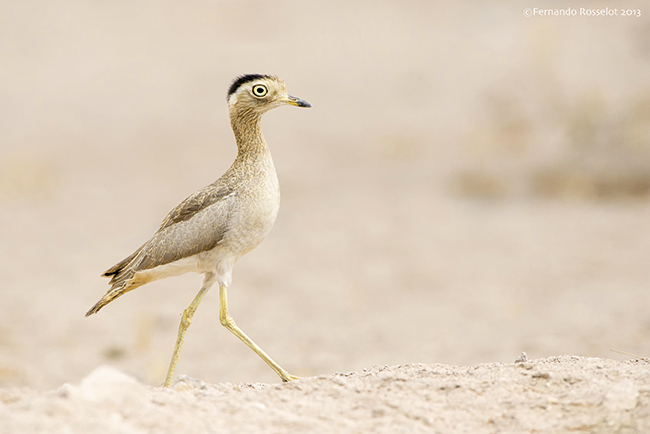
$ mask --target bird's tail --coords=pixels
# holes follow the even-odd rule
[[[109,283],[111,287],[108,291],[85,315],[87,317],[98,312],[106,305],[122,295],[144,284],[146,282],[138,282],[134,281],[135,272],[133,268],[133,262],[144,246],[143,245],[131,255],[118,263],[102,274],[102,276],[111,278]]]
[[[106,293],[99,301],[86,312],[85,316],[87,317],[98,312],[102,308],[109,303],[122,295],[128,291],[125,291],[123,286],[117,288],[113,288]]]
[[[113,277],[109,283],[113,286],[108,291],[85,315],[87,317],[98,312],[103,307],[117,298],[137,288],[150,281],[150,279],[140,277],[139,279],[133,269],[127,269],[114,273]],[[103,276],[107,276],[106,272]]]
[[[136,274],[131,267],[125,267],[123,265],[124,261],[117,266],[122,265],[123,268],[114,267],[103,274],[104,277],[112,277],[109,283],[111,287],[107,292],[85,315],[87,317],[98,312],[102,308],[106,305],[122,295],[135,289],[145,283],[146,283],[146,280],[142,280],[134,279]]]

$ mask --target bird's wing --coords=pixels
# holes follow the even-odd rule
[[[227,229],[230,214],[233,210],[234,191],[228,192],[224,191],[217,200],[200,198],[200,203],[182,203],[169,214],[159,229],[142,251],[142,258],[135,267],[135,271],[149,269],[206,251],[213,249],[222,238]]]
[[[104,273],[105,276],[112,276],[112,284],[138,271],[150,269],[173,262],[177,260],[210,250],[222,239],[227,227],[230,215],[233,211],[233,200],[236,192],[226,187],[218,187],[213,184],[198,191],[187,198],[170,212],[163,221],[160,227],[151,239],[131,255]]]
[[[208,186],[195,192],[173,209],[171,210],[163,221],[158,231],[159,232],[173,225],[190,219],[205,209],[233,195],[234,189],[226,187],[220,187],[214,184]]]

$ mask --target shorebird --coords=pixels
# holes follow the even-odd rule
[[[310,103],[288,94],[283,79],[270,75],[249,74],[234,79],[227,93],[230,120],[238,148],[237,157],[228,170],[215,182],[197,191],[171,210],[153,236],[132,254],[106,271],[102,276],[110,278],[111,289],[85,314],[89,316],[96,313],[107,304],[124,294],[152,281],[191,272],[205,274],[202,287],[188,308],[183,312],[174,350],[163,387],[170,387],[186,332],[199,305],[214,283],[219,283],[220,305],[220,322],[256,353],[286,382],[300,378],[290,374],[275,362],[238,327],[228,312],[227,289],[231,284],[233,267],[238,259],[258,246],[270,232],[279,210],[280,196],[279,185],[271,154],[260,129],[262,115],[271,109],[284,105],[311,107]]]

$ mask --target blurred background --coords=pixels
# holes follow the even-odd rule
[[[0,1],[0,386],[59,387],[63,382],[75,383],[100,364],[111,364],[155,387],[163,382],[182,312],[198,292],[203,276],[193,274],[154,283],[126,295],[88,319],[83,315],[109,288],[99,274],[135,250],[152,235],[168,211],[195,190],[212,182],[228,168],[236,154],[224,96],[234,77],[246,73],[275,73],[285,80],[290,93],[311,102],[313,109],[280,108],[265,115],[263,128],[278,170],[284,200],[274,229],[263,244],[238,262],[229,294],[231,314],[243,330],[292,374],[307,376],[413,362],[459,364],[511,362],[524,350],[531,359],[562,354],[623,358],[610,348],[650,356],[650,6],[644,1],[401,1],[231,1]],[[277,382],[275,374],[254,354],[219,324],[217,290],[209,293],[192,321],[176,372],[211,382]],[[526,8],[620,8],[618,17],[523,16]],[[620,9],[639,9],[642,16],[620,16]]]

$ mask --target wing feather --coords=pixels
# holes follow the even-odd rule
[[[151,239],[132,254],[105,272],[103,276],[112,276],[110,284],[115,285],[130,279],[135,272],[149,269],[206,251],[213,249],[222,238],[226,230],[232,208],[235,191],[226,187],[219,187],[213,184],[194,193],[169,212],[157,231]]]

